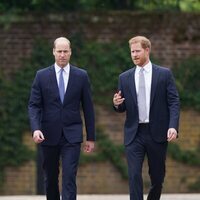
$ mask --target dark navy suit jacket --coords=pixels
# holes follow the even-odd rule
[[[89,81],[88,76],[86,71],[77,67],[70,65],[70,71],[68,84],[67,89],[65,95],[63,105],[61,102],[56,77],[54,65],[38,71],[33,82],[28,108],[29,112],[29,116],[32,133],[36,130],[40,130],[43,132],[45,139],[41,144],[48,145],[54,145],[58,144],[60,138],[63,132],[67,140],[71,143],[78,143],[83,141],[83,128],[81,114],[81,105],[83,112],[85,121],[85,125],[87,134],[87,140],[94,141],[95,139],[94,111],[93,106]]]
[[[178,132],[179,120],[179,115],[180,109],[178,92],[177,91],[172,73],[171,73],[170,69],[158,66],[152,63],[152,80],[150,102],[150,112],[149,119],[150,131],[153,139],[157,142],[167,142],[167,130],[170,128],[175,128]],[[138,107],[137,102],[137,97],[135,85],[135,67],[119,75],[119,89],[122,93],[122,97],[126,100],[116,109],[114,109],[118,112],[122,112],[126,111],[126,119],[124,127],[124,142],[126,146],[133,141],[136,135],[139,123]]]

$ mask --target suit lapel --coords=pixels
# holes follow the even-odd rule
[[[159,71],[157,67],[153,64],[152,65],[152,77],[151,90],[150,103],[150,107],[151,107],[155,94],[157,86],[159,75]]]
[[[56,75],[54,66],[53,64],[50,68],[50,69],[49,73],[50,72],[49,76],[50,84],[50,88],[53,88],[55,95],[59,100],[60,102],[58,102],[62,104],[61,100],[60,101],[59,89],[58,87]]]
[[[132,96],[133,96],[134,102],[136,105],[137,103],[137,96],[135,82],[135,70],[136,68],[135,67],[130,71],[129,76],[129,84],[128,84],[130,88]]]

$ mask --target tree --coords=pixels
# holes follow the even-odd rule
[[[1,0],[0,5],[0,12],[7,13],[8,11],[15,12],[38,11],[43,13],[50,12],[57,12],[74,11],[105,10],[132,10],[137,11],[135,10],[146,11],[144,10],[153,11],[157,10],[164,11],[174,10],[177,11],[189,11],[191,12],[200,11],[200,0],[108,0],[104,1],[100,0],[58,0],[60,1],[54,0]]]

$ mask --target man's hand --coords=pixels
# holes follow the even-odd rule
[[[42,142],[43,140],[44,142],[44,138],[45,139],[43,134],[40,130],[36,130],[35,132],[34,130],[33,137],[34,142],[38,144]]]
[[[114,94],[113,101],[114,106],[117,107],[124,102],[125,98],[122,98],[121,93],[121,91],[119,91],[119,92]]]
[[[94,141],[86,141],[84,148],[84,152],[88,153],[93,152],[95,144]]]
[[[177,137],[177,133],[176,129],[172,128],[169,128],[167,134],[167,138],[168,142],[176,139]]]

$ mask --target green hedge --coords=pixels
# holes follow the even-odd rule
[[[95,102],[99,104],[106,105],[111,105],[114,92],[116,92],[118,84],[118,78],[119,74],[132,66],[132,62],[129,53],[128,44],[108,44],[92,43],[88,43],[83,45],[82,49],[72,57],[72,63],[76,64],[81,67],[82,67],[88,71],[91,80],[93,95]],[[78,51],[74,48],[75,52]]]
[[[7,79],[1,74],[0,79],[0,114],[1,118],[0,133],[0,150],[1,154],[0,159],[0,184],[3,180],[3,173],[6,166],[17,166],[35,157],[35,154],[26,146],[22,142],[22,138],[25,130],[29,130],[28,122],[27,109],[27,104],[32,81],[36,71],[38,67],[42,65],[46,65],[45,61],[48,62],[47,55],[45,49],[46,45],[44,42],[40,42],[40,45],[36,45],[32,54],[31,59],[23,61],[23,67],[16,71],[13,76]],[[41,53],[40,47],[42,44],[44,46]]]
[[[200,63],[200,56],[198,57],[191,57],[184,60],[177,66],[173,68],[174,75],[176,79],[177,86],[179,91],[181,103],[182,108],[192,108],[196,110],[200,111]]]
[[[60,1],[52,0],[1,0],[0,5],[0,12],[21,12],[19,13],[25,12],[36,11],[41,13],[42,12],[54,12],[77,11],[87,11],[94,10],[92,11],[107,10],[120,10],[145,11],[143,10],[150,11],[200,11],[200,4],[198,0],[193,0],[191,4],[191,0],[161,0],[163,1],[155,0],[131,0],[127,1],[119,0],[107,0],[102,2],[102,0],[58,0]]]

